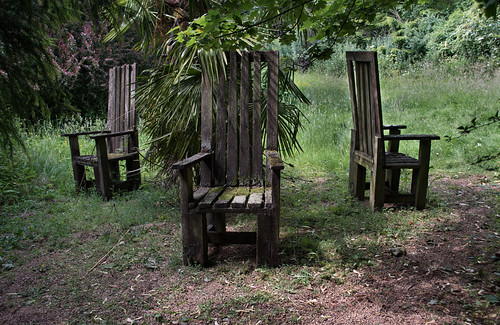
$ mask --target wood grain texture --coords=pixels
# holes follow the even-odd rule
[[[418,209],[424,208],[428,184],[428,174],[430,154],[430,141],[440,139],[435,135],[401,135],[401,130],[406,128],[406,125],[383,125],[382,116],[379,75],[376,52],[347,52],[346,55],[353,121],[353,128],[351,132],[351,140],[349,180],[349,186],[354,195],[360,199],[364,199],[366,170],[371,171],[371,179],[369,183],[370,197],[370,205],[373,210],[382,208],[384,202],[407,202],[413,196],[412,204]],[[419,140],[420,144],[418,160],[398,151],[400,142],[408,140]],[[399,193],[399,186],[401,169],[412,169],[412,179],[411,194]],[[388,141],[387,153],[384,147],[384,141]],[[389,130],[389,135],[384,134],[383,130]]]

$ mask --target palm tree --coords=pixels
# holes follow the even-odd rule
[[[221,40],[220,47],[206,46],[196,42],[182,41],[182,34],[193,25],[194,17],[203,17],[203,13],[216,6],[214,2],[208,0],[192,1],[166,0],[161,2],[149,0],[129,0],[122,3],[123,7],[115,8],[112,18],[115,28],[109,33],[108,39],[117,37],[131,27],[135,26],[142,40],[138,47],[145,52],[154,56],[156,63],[155,67],[146,71],[143,84],[137,89],[136,104],[143,120],[143,130],[152,140],[148,158],[155,163],[165,164],[199,151],[201,75],[202,66],[211,80],[216,80],[221,64],[226,61],[224,47]],[[297,140],[297,132],[302,126],[301,120],[303,116],[299,108],[293,104],[297,100],[303,103],[310,103],[293,82],[292,77],[292,70],[283,65],[280,72],[279,140],[280,150],[286,155],[290,155],[301,148]],[[256,37],[251,33],[239,36],[238,45],[247,44],[243,50],[251,50],[260,48],[263,37]]]

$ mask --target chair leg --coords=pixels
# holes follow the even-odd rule
[[[72,166],[73,168],[73,173],[76,185],[77,190],[79,190],[82,188],[86,188],[87,186],[85,171],[85,167],[77,164],[73,162]]]
[[[352,176],[352,179],[350,180],[351,190],[352,194],[360,200],[364,200],[365,196],[366,182],[366,168],[356,163],[353,163],[352,167],[351,165],[352,172],[350,176]]]
[[[399,193],[399,187],[401,170],[399,169],[389,169],[387,170],[386,171],[386,180],[390,189],[395,193]]]
[[[372,211],[376,210],[380,210],[383,206],[384,202],[385,190],[385,171],[383,167],[382,161],[384,154],[384,147],[383,141],[379,136],[376,139],[374,151],[375,155],[373,170],[371,174],[370,189],[370,204]]]
[[[206,214],[201,214],[189,215],[189,202],[193,199],[193,194],[192,190],[193,186],[193,180],[192,169],[188,168],[180,171],[180,198],[181,222],[182,232],[183,254],[183,264],[188,265],[194,263],[198,263],[205,266],[208,262],[208,246],[207,223]]]
[[[195,264],[199,264],[203,266],[207,265],[208,261],[208,244],[207,227],[206,214],[200,214],[192,215],[182,214],[182,221],[183,261],[185,265]]]
[[[356,133],[356,130],[352,129],[351,132],[350,158],[349,175],[349,187],[352,194],[360,200],[364,200],[366,171],[366,168],[358,164],[355,160],[355,149],[358,145],[358,141]]]
[[[211,213],[207,215],[208,223],[208,227],[209,231],[224,232],[226,232],[226,219],[225,214],[221,213]]]
[[[256,262],[258,266],[267,265],[271,267],[276,267],[279,263],[279,211],[276,207],[267,212],[258,214],[257,231],[257,247]]]
[[[107,148],[105,139],[96,139],[96,143],[97,163],[96,167],[94,168],[95,174],[96,186],[98,190],[105,199],[111,199],[112,195],[111,187],[110,170],[107,153]]]
[[[120,170],[118,161],[113,161],[115,162],[109,162],[110,177],[113,183],[114,182],[119,182],[120,180]]]
[[[388,183],[388,187],[395,193],[398,193],[399,189],[400,178],[401,170],[399,169],[390,169],[386,171],[386,182]],[[389,140],[387,146],[387,151],[393,153],[399,152],[399,140]],[[390,129],[389,134],[392,135],[400,135],[402,130],[397,129]]]
[[[373,211],[382,209],[384,202],[385,189],[384,170],[382,169],[376,169],[371,173],[370,192],[370,206]]]
[[[420,210],[425,208],[428,183],[429,166],[430,154],[431,141],[427,139],[420,141],[419,157],[420,167],[418,171],[417,175],[413,175],[416,179],[415,184],[415,205],[416,209]],[[415,169],[413,173],[415,174]]]

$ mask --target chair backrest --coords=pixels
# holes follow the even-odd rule
[[[277,51],[249,52],[240,53],[233,51],[226,53],[227,67],[223,69],[227,74],[219,73],[219,78],[212,86],[207,77],[202,77],[201,130],[201,148],[203,152],[211,151],[215,152],[213,170],[209,170],[208,166],[201,165],[201,184],[205,186],[214,185],[251,185],[262,184],[264,178],[263,171],[263,121],[266,121],[266,137],[265,145],[268,150],[278,150],[278,125],[277,121],[278,107],[278,86],[279,56]],[[214,114],[216,123],[211,120]],[[215,132],[212,131],[215,123]],[[266,95],[262,92],[263,88]]]
[[[132,64],[127,64],[109,69],[108,113],[107,128],[113,133],[131,130],[135,130],[136,126],[135,99],[134,101],[136,77],[136,63]],[[108,142],[110,152],[115,152],[120,151],[125,153],[128,149],[128,145],[124,142],[122,137],[113,137]]]
[[[376,136],[383,139],[383,130],[381,104],[377,57],[377,52],[347,52],[346,55],[353,121],[353,128],[356,134],[356,140],[355,149],[360,151],[372,158],[374,157],[374,141]]]

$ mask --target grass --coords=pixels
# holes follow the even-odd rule
[[[304,152],[286,159],[295,167],[286,167],[283,176],[280,232],[282,267],[274,269],[257,268],[251,263],[252,248],[244,248],[243,257],[234,254],[207,269],[183,266],[177,188],[164,189],[157,185],[155,170],[146,167],[143,173],[144,185],[141,190],[119,195],[104,203],[95,191],[77,193],[74,188],[67,141],[59,133],[97,126],[76,119],[58,127],[47,124],[26,132],[27,154],[17,153],[12,163],[2,155],[0,224],[1,304],[4,308],[22,311],[36,317],[36,311],[43,307],[50,311],[44,321],[56,323],[220,323],[301,323],[320,319],[328,322],[327,310],[343,313],[353,307],[341,302],[328,308],[318,303],[330,292],[337,300],[346,301],[357,294],[351,278],[384,266],[388,249],[408,245],[413,239],[435,241],[434,234],[452,231],[458,212],[442,194],[431,192],[429,208],[422,211],[411,209],[390,209],[372,214],[366,205],[352,199],[347,190],[351,114],[346,78],[315,71],[298,76],[297,82],[314,104],[303,108],[308,121],[299,135]],[[435,133],[441,136],[457,134],[457,128],[478,115],[493,115],[498,109],[498,88],[500,73],[486,75],[478,72],[462,75],[427,68],[400,75],[383,74],[381,86],[385,124],[408,124],[408,133]],[[478,199],[492,209],[490,216],[498,215],[498,198],[494,188],[498,180],[498,161],[476,164],[477,156],[496,154],[500,136],[497,124],[449,142],[443,140],[434,142],[431,173],[434,178],[465,175],[484,175],[485,196]],[[488,314],[494,313],[496,294],[487,288],[489,274],[477,274],[478,282],[471,281],[463,322],[468,317],[482,323],[490,323]],[[492,237],[484,239],[484,256],[471,256],[476,262],[485,260],[499,247],[493,234],[499,227],[493,216],[477,226],[488,230]],[[426,305],[422,314],[442,315]],[[82,141],[83,150],[92,151],[91,141]],[[484,284],[486,294],[478,295],[478,283]],[[417,148],[410,146],[406,149],[413,153]],[[465,191],[460,186],[449,191]],[[17,322],[37,322],[36,318]],[[15,286],[20,281],[28,285]]]
[[[436,67],[432,66],[418,69],[402,74],[381,74],[381,93],[384,124],[404,124],[408,126],[405,134],[438,134],[442,140],[432,142],[432,167],[438,172],[451,172],[482,173],[486,170],[499,171],[498,159],[480,163],[478,157],[498,155],[498,145],[500,138],[497,124],[488,128],[479,129],[466,136],[460,137],[457,128],[467,124],[474,118],[485,120],[500,110],[500,99],[497,86],[500,81],[500,72],[484,71],[477,67],[465,72],[463,67],[454,73],[449,73],[445,67]],[[334,173],[348,169],[350,137],[350,130],[352,123],[347,77],[328,74],[318,70],[298,77],[297,84],[313,102],[311,106],[302,108],[308,120],[305,130],[299,135],[304,152],[289,160],[301,170],[311,170],[315,172]],[[418,150],[416,142],[410,142],[402,149],[413,154]],[[456,138],[450,142],[445,141],[445,136]]]

